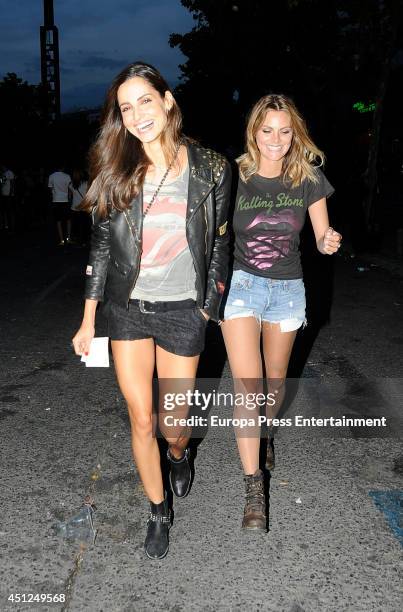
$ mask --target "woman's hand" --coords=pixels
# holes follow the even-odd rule
[[[323,237],[323,253],[331,255],[337,252],[340,247],[342,238],[341,234],[334,230],[333,228],[329,227],[326,231]]]
[[[76,355],[88,355],[89,353],[91,341],[95,334],[95,329],[93,324],[83,322],[81,326],[73,338],[72,342]]]
[[[85,301],[84,314],[81,326],[72,340],[74,350],[77,355],[82,355],[83,353],[88,356],[91,342],[95,334],[95,316],[98,300],[86,299]]]
[[[337,252],[340,246],[342,237],[339,233],[329,226],[329,221],[326,202],[326,198],[322,198],[309,206],[308,210],[315,236],[317,247],[320,253],[331,255]]]

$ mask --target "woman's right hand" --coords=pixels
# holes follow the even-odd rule
[[[76,355],[88,355],[89,353],[91,341],[95,334],[95,330],[94,325],[87,323],[83,322],[81,326],[73,338],[72,342]]]

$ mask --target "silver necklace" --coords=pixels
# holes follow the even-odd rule
[[[148,213],[165,181],[167,176],[173,165],[178,155],[179,150],[182,143],[181,139],[176,148],[174,155],[161,180],[159,184],[150,201],[147,206],[143,212],[143,220]]]

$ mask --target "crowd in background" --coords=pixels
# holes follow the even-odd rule
[[[90,230],[90,220],[88,214],[81,211],[79,207],[88,187],[88,180],[85,170],[78,168],[67,169],[62,165],[58,165],[55,171],[49,173],[43,168],[36,169],[29,168],[16,172],[5,164],[0,164],[0,231],[10,233],[21,233],[26,230],[47,229],[52,243],[62,246],[73,244],[79,246],[85,246],[88,242]]]
[[[88,185],[86,172],[82,167],[66,166],[57,163],[51,168],[37,167],[15,168],[14,164],[0,160],[0,232],[10,234],[16,233],[20,235],[32,230],[46,231],[50,244],[64,246],[71,244],[82,247],[88,243],[90,231],[90,217],[78,208]],[[338,169],[335,162],[328,164],[333,182],[337,186],[336,196],[330,204],[332,218],[343,233],[345,248],[350,245],[353,252],[384,249],[399,257],[403,257],[403,212],[400,195],[403,183],[402,143],[397,137],[389,151],[382,155],[379,167],[379,181],[376,188],[377,210],[372,233],[369,237],[363,225],[364,212],[363,207],[368,190],[367,185],[367,175],[363,169],[362,156],[357,156],[349,172],[342,178],[334,171]],[[59,172],[67,175],[63,180],[66,188],[62,196],[55,194],[49,186],[49,177]],[[240,152],[239,147],[230,145],[222,152],[231,162]]]

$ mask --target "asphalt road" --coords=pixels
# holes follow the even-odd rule
[[[401,584],[403,453],[401,443],[403,313],[403,277],[398,266],[374,265],[347,259],[316,258],[307,264],[310,324],[299,336],[290,371],[289,394],[283,417],[385,416],[386,428],[328,427],[279,427],[276,439],[276,468],[268,484],[270,498],[269,533],[242,533],[243,492],[242,473],[231,428],[209,427],[197,448],[194,483],[187,499],[175,500],[169,557],[157,563],[147,560],[142,550],[148,507],[131,457],[129,427],[125,406],[115,382],[113,369],[86,369],[73,354],[69,342],[79,322],[86,253],[78,249],[58,250],[40,235],[26,235],[24,240],[2,236],[0,288],[1,303],[0,484],[1,508],[0,539],[0,610],[56,610],[109,612],[266,610],[276,612],[396,612],[402,609]],[[75,515],[87,494],[92,494],[96,505],[94,521],[98,531],[95,546],[68,543],[53,532],[52,525]],[[200,368],[201,377],[215,378],[220,390],[231,390],[231,379],[218,329],[209,327],[208,347]],[[30,594],[64,595],[65,602],[45,603],[29,602]],[[209,414],[231,417],[230,408],[213,408]],[[105,322],[99,321],[97,335],[105,334]]]

